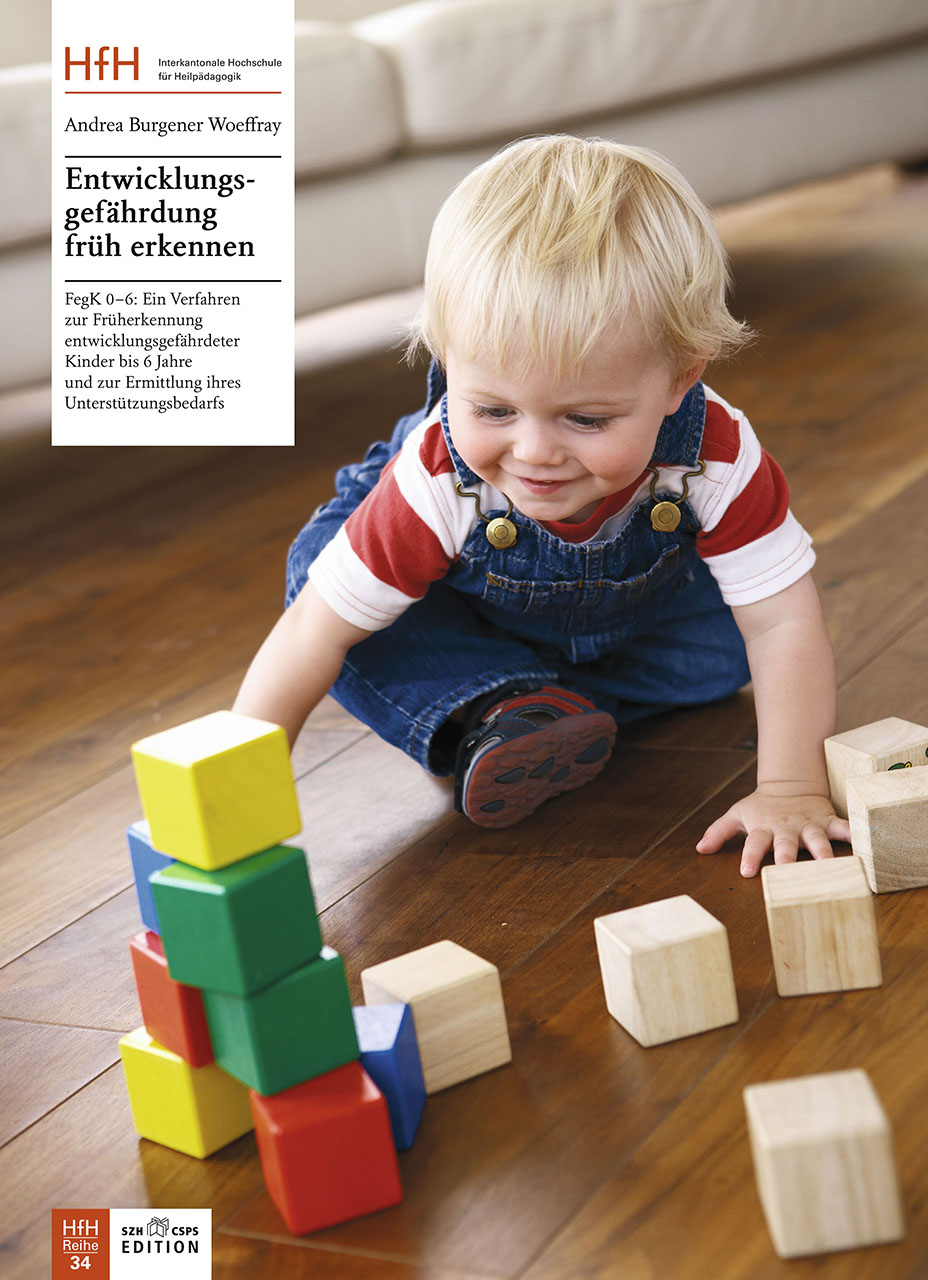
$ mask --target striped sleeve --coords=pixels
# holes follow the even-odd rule
[[[409,435],[401,450],[388,462],[375,486],[309,568],[309,580],[334,611],[352,624],[372,632],[386,627],[425,594],[430,584],[442,577],[459,554],[474,518],[454,492],[455,471],[438,420],[424,423]]]
[[[753,603],[782,591],[807,573],[815,562],[811,539],[790,510],[788,485],[780,467],[761,446],[746,417],[706,387],[706,420],[702,453],[707,468],[694,490],[694,505],[702,526],[697,538],[697,548],[719,584],[723,599],[732,606]]]

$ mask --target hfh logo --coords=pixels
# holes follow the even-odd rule
[[[82,1218],[62,1222],[62,1235],[86,1238],[91,1236],[96,1237],[99,1233],[99,1221]]]
[[[96,58],[91,60],[91,47],[85,47],[84,58],[72,58],[70,45],[65,50],[65,80],[71,80],[71,68],[84,68],[84,80],[91,80],[91,66],[97,67],[97,80],[103,80],[105,68],[112,67],[113,79],[119,81],[119,67],[133,67],[133,80],[139,80],[139,50],[137,46],[133,48],[133,57],[129,59],[119,59],[119,46],[112,47],[106,46],[101,47]]]

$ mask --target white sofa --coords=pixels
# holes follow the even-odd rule
[[[923,158],[928,150],[928,7],[923,0],[424,0],[387,8],[373,0],[296,0],[296,316],[319,316],[332,307],[414,286],[420,278],[429,228],[436,208],[456,180],[510,137],[560,129],[617,138],[658,149],[679,164],[709,203],[724,202],[878,160]],[[49,110],[48,13],[37,0],[0,0],[6,67],[0,70],[0,284],[4,327],[0,353],[0,391],[47,382],[49,366]]]

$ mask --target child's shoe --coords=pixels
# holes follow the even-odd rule
[[[580,695],[555,686],[543,686],[533,692],[516,693],[500,698],[495,694],[474,709],[475,726],[462,739],[457,749],[455,795],[455,808],[480,826],[500,828],[515,824],[549,798],[578,787],[596,777],[609,758],[618,731],[614,718]]]

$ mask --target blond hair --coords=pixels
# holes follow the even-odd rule
[[[425,271],[424,304],[406,333],[410,358],[424,349],[441,361],[450,341],[463,359],[491,358],[498,368],[541,362],[559,371],[581,363],[605,330],[636,320],[675,375],[699,362],[735,352],[750,337],[750,330],[731,316],[726,305],[728,263],[709,212],[682,175],[664,158],[646,149],[566,135],[546,135],[516,141],[473,170],[448,196],[433,225]]]

